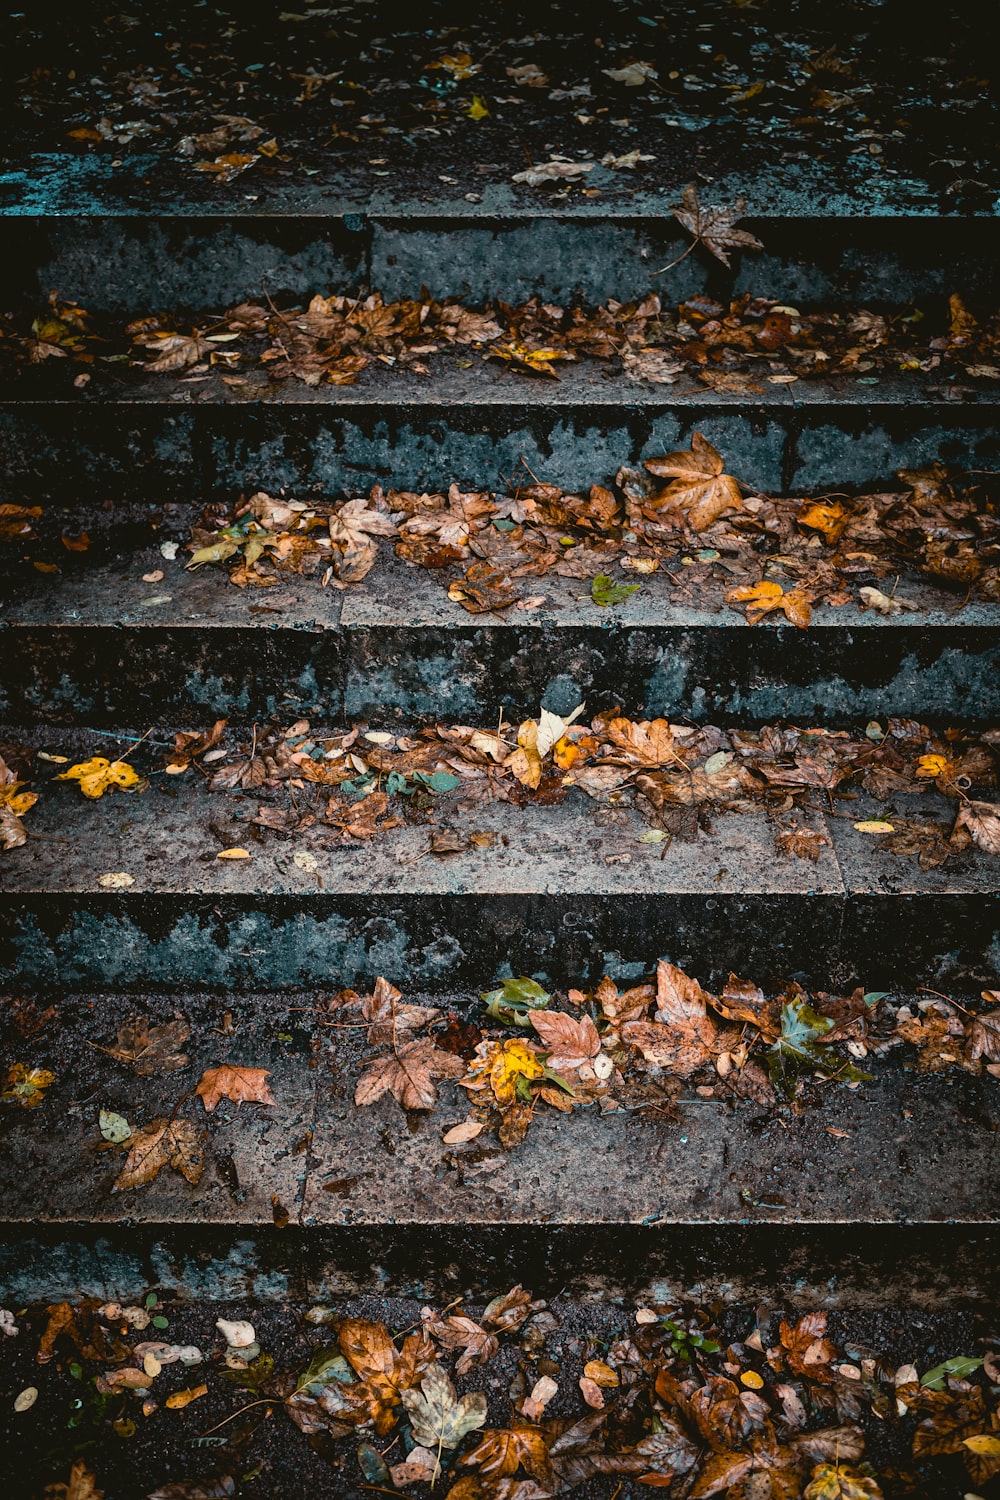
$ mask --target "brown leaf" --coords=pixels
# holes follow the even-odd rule
[[[109,1055],[131,1066],[142,1077],[161,1072],[171,1072],[188,1066],[190,1058],[178,1050],[190,1036],[190,1027],[185,1020],[177,1020],[161,1025],[152,1025],[147,1016],[135,1016],[126,1021],[119,1029],[115,1046],[108,1049]]]
[[[532,1025],[551,1054],[548,1060],[549,1066],[556,1070],[577,1068],[597,1057],[601,1046],[599,1034],[589,1014],[578,1020],[562,1012],[532,1011],[530,1017]]]
[[[520,1285],[516,1285],[512,1290],[493,1299],[487,1306],[482,1315],[481,1323],[502,1333],[516,1332],[532,1313],[545,1307],[544,1301],[532,1301],[531,1294]]]
[[[271,1070],[225,1064],[205,1071],[194,1092],[202,1098],[206,1111],[213,1112],[223,1098],[239,1106],[244,1102],[252,1102],[274,1106],[277,1102],[272,1096],[266,1082]]]
[[[743,507],[741,492],[736,480],[725,473],[722,457],[699,431],[692,433],[692,448],[646,461],[644,467],[655,476],[673,478],[673,483],[655,497],[652,503],[659,507],[669,506],[679,509],[696,532],[704,530],[727,511],[741,511]]]
[[[735,229],[735,224],[745,215],[746,203],[742,195],[732,205],[703,208],[699,203],[695,186],[690,183],[682,193],[681,204],[672,209],[673,215],[684,228],[716,258],[728,267],[730,263],[728,251],[742,248],[762,250],[763,244],[749,231]]]
[[[825,1336],[827,1324],[826,1312],[812,1312],[802,1315],[794,1325],[783,1320],[780,1325],[780,1336],[783,1356],[788,1369],[794,1373],[815,1380],[828,1381],[833,1377],[828,1367],[836,1355],[836,1348]]]
[[[355,1105],[362,1106],[372,1103],[389,1091],[405,1109],[432,1110],[437,1103],[437,1091],[433,1081],[435,1077],[459,1078],[465,1071],[465,1065],[461,1059],[437,1048],[432,1038],[411,1041],[394,1053],[375,1060],[359,1080],[355,1094]]]
[[[46,1500],[103,1500],[105,1492],[96,1488],[96,1475],[89,1468],[84,1460],[78,1459],[72,1465],[68,1482],[60,1482],[47,1485],[44,1492]]]
[[[366,1034],[368,1043],[375,1047],[411,1041],[415,1032],[430,1024],[440,1013],[439,1008],[403,1004],[401,993],[383,977],[379,975],[372,994],[362,998],[360,1003],[363,1016],[370,1023]]]
[[[464,1375],[474,1368],[484,1364],[499,1351],[498,1338],[468,1316],[455,1314],[442,1318],[424,1313],[424,1328],[443,1348],[462,1350],[455,1368],[457,1375]]]
[[[976,846],[991,855],[1000,855],[1000,804],[972,800],[963,803],[959,811],[952,837],[962,829],[967,830]]]
[[[190,1184],[196,1185],[201,1178],[204,1162],[199,1136],[193,1124],[189,1121],[158,1119],[134,1133],[127,1144],[130,1148],[124,1165],[113,1185],[112,1192],[118,1192],[142,1186],[154,1180],[163,1167],[169,1165],[183,1175]]]
[[[500,1478],[514,1474],[521,1466],[537,1480],[545,1482],[551,1478],[551,1467],[546,1441],[540,1429],[530,1424],[515,1423],[512,1427],[504,1429],[488,1429],[484,1431],[475,1447],[461,1458],[464,1465],[477,1465],[481,1477]]]
[[[795,827],[777,832],[775,840],[778,852],[818,862],[822,848],[831,846],[831,840],[825,833],[800,827]]]

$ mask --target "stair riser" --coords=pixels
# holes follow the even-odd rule
[[[265,627],[15,626],[4,632],[6,667],[0,695],[0,721],[13,726],[170,726],[227,717],[233,722],[310,720],[330,726],[363,720],[378,729],[437,722],[493,723],[500,706],[514,722],[538,713],[540,704],[565,714],[584,701],[590,713],[618,706],[633,716],[759,725],[780,720],[839,728],[895,714],[947,726],[1000,720],[1000,642],[996,628],[921,623],[919,614],[888,627],[857,624],[750,629],[724,613],[720,623],[653,627],[508,624],[394,627]]]
[[[352,399],[335,411],[316,403],[238,406],[207,405],[192,411],[165,404],[7,403],[0,411],[0,462],[19,503],[61,506],[102,530],[114,525],[113,502],[172,503],[195,515],[206,501],[285,487],[295,496],[366,492],[375,482],[401,489],[446,490],[449,484],[505,490],[512,475],[526,482],[525,465],[541,479],[576,490],[612,480],[619,467],[690,445],[692,431],[699,430],[720,450],[731,473],[764,493],[783,494],[892,488],[899,470],[940,460],[959,469],[1000,469],[1000,421],[995,403],[955,406],[924,401],[880,403],[874,386],[864,396],[797,406],[701,396],[677,403],[666,388],[637,395],[633,407],[595,402],[558,405],[559,387],[552,381],[548,406],[521,401],[517,377],[508,375],[504,400],[443,406],[432,399],[413,403],[413,387],[400,377],[399,408]]]
[[[418,296],[423,285],[434,295],[522,301],[537,293],[547,300],[640,298],[653,289],[671,301],[702,291],[721,298],[745,291],[811,305],[840,299],[869,306],[961,292],[972,297],[995,297],[1000,287],[1000,227],[992,220],[907,219],[904,229],[894,217],[748,220],[766,248],[763,254],[737,256],[731,271],[703,253],[690,256],[664,276],[652,275],[691,243],[671,217],[666,197],[659,216],[589,213],[570,216],[535,211],[496,218],[474,209],[466,217],[270,216],[153,216],[137,217],[80,218],[78,197],[70,216],[9,217],[0,226],[4,263],[11,268],[6,295],[33,303],[53,289],[94,311],[123,311],[134,315],[172,306],[219,311],[243,299],[308,295],[373,287],[389,297]]]
[[[364,985],[382,973],[394,975],[403,988],[464,987],[479,990],[494,974],[533,974],[558,987],[597,981],[607,971],[620,978],[647,972],[651,955],[661,954],[718,987],[732,970],[777,988],[793,975],[809,988],[834,990],[861,982],[870,988],[995,984],[1000,970],[1000,895],[990,892],[944,892],[871,896],[742,894],[592,895],[384,896],[212,896],[149,895],[131,900],[102,893],[8,895],[1,900],[0,983],[20,989],[84,986],[117,990],[245,987],[284,990],[319,984]]]
[[[0,1298],[7,1305],[90,1296],[129,1304],[153,1288],[168,1296],[197,1301],[328,1301],[355,1295],[399,1295],[444,1303],[461,1294],[484,1299],[499,1288],[522,1282],[536,1295],[649,1300],[667,1304],[687,1299],[756,1302],[808,1309],[893,1307],[956,1308],[994,1305],[1000,1293],[1000,1234],[992,1225],[761,1223],[723,1224],[561,1226],[409,1224],[396,1228],[338,1227],[235,1230],[190,1224],[152,1230],[128,1225],[90,1229],[69,1223],[30,1235],[8,1231],[0,1239]]]

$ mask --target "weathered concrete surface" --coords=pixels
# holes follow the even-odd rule
[[[152,1284],[188,1296],[327,1297],[366,1292],[452,1295],[526,1277],[535,1290],[611,1296],[641,1293],[782,1299],[815,1305],[882,1304],[901,1293],[943,1304],[986,1301],[999,1289],[993,1224],[1000,1208],[997,1154],[1000,1102],[988,1079],[913,1076],[894,1059],[877,1062],[873,1080],[856,1091],[830,1084],[795,1118],[762,1115],[754,1105],[691,1097],[679,1103],[676,1122],[642,1112],[538,1114],[523,1146],[505,1154],[489,1134],[456,1149],[441,1144],[443,1129],[466,1114],[466,1095],[446,1083],[437,1112],[408,1119],[391,1099],[358,1110],[352,1095],[364,1063],[351,1039],[334,1032],[313,1064],[313,1014],[273,996],[234,997],[229,1031],[211,1025],[219,1012],[211,997],[147,997],[137,1005],[155,1021],[182,1014],[193,1021],[187,1069],[142,1080],[100,1050],[138,1002],[105,995],[68,997],[58,1033],[35,1042],[35,1053],[59,1071],[42,1107],[12,1115],[0,1170],[0,1293],[6,1301],[58,1296],[64,1288],[116,1298]],[[110,1193],[121,1157],[99,1147],[98,1110],[115,1109],[137,1125],[175,1108],[204,1132],[206,1168],[196,1188],[168,1169],[142,1189]],[[276,1106],[223,1104],[209,1117],[198,1099],[182,1099],[207,1067],[224,1062],[268,1068]]]
[[[859,298],[866,305],[948,295],[958,287],[966,296],[996,298],[998,225],[990,216],[946,218],[932,202],[920,207],[811,201],[801,185],[801,164],[778,185],[714,182],[705,202],[733,202],[742,192],[750,205],[744,226],[763,240],[764,253],[735,255],[731,270],[702,253],[657,276],[690,243],[669,212],[691,174],[689,161],[679,183],[638,191],[615,204],[575,196],[571,206],[503,183],[485,187],[479,204],[439,186],[423,203],[366,187],[355,196],[312,186],[279,188],[273,200],[247,204],[237,186],[213,209],[143,188],[136,180],[137,157],[113,173],[96,161],[55,155],[32,162],[34,181],[25,195],[25,173],[0,173],[0,243],[11,272],[7,297],[31,303],[55,289],[95,311],[121,311],[135,315],[174,304],[211,310],[268,292],[273,297],[372,287],[391,297],[417,295],[424,285],[436,296],[461,295],[518,302],[538,292],[545,300],[635,298],[654,290],[674,302],[698,292],[726,297],[746,291],[811,305]],[[617,175],[597,168],[592,181],[615,187]],[[99,201],[106,184],[120,195],[114,204]]]
[[[438,721],[493,722],[499,707],[516,720],[537,712],[540,703],[565,714],[584,701],[591,712],[618,705],[630,713],[707,721],[772,722],[778,718],[835,726],[895,713],[950,725],[1000,718],[1000,609],[988,603],[966,602],[909,578],[896,591],[921,609],[889,618],[856,606],[818,607],[808,632],[768,624],[752,627],[723,600],[724,583],[692,593],[684,587],[684,569],[643,578],[641,592],[613,609],[594,605],[587,582],[553,577],[523,580],[524,592],[545,598],[540,608],[473,617],[446,597],[446,578],[400,564],[382,542],[382,560],[363,583],[343,591],[293,576],[272,589],[240,590],[218,569],[186,572],[182,558],[168,563],[156,548],[136,551],[102,567],[87,563],[58,577],[26,568],[8,580],[11,598],[1,610],[5,665],[0,691],[0,721],[15,724],[164,725],[223,716],[239,721],[312,717],[328,724],[364,720],[376,727]],[[159,582],[143,582],[148,572],[164,572]]]
[[[36,985],[88,984],[134,988],[155,978],[157,987],[253,985],[282,988],[331,980],[347,984],[390,971],[409,984],[485,983],[499,973],[537,973],[558,984],[638,972],[659,954],[718,979],[733,969],[778,982],[793,974],[826,989],[861,978],[870,985],[975,980],[1000,971],[1000,905],[991,857],[970,850],[930,877],[879,847],[872,851],[866,876],[858,875],[848,834],[853,814],[826,819],[818,810],[800,815],[834,839],[818,863],[776,856],[773,830],[765,815],[718,816],[710,833],[667,849],[637,842],[643,827],[635,813],[599,807],[575,790],[557,807],[486,805],[464,812],[439,802],[436,821],[458,831],[492,834],[493,844],[445,857],[432,856],[427,824],[404,825],[365,846],[328,843],[321,824],[294,841],[253,828],[259,798],[207,793],[154,780],[153,790],[86,803],[71,785],[47,784],[30,816],[32,838],[0,866],[0,973]],[[99,876],[126,873],[135,883],[123,892],[102,889]],[[219,862],[217,851],[234,845],[251,849],[250,861]],[[293,853],[303,847],[315,854],[315,871],[294,864]],[[916,797],[900,801],[918,817],[929,805]],[[901,896],[886,893],[898,871],[907,884]],[[841,847],[851,876],[849,889],[838,861]]]
[[[332,395],[269,388],[248,414],[241,404],[197,399],[198,385],[140,401],[6,401],[0,408],[0,460],[22,503],[65,507],[70,517],[94,512],[104,528],[114,525],[117,504],[176,505],[197,511],[208,501],[284,487],[304,499],[311,493],[365,492],[376,482],[401,489],[506,488],[512,476],[525,476],[526,466],[541,479],[575,490],[612,479],[619,467],[690,445],[692,431],[699,430],[719,449],[730,471],[744,483],[774,495],[897,486],[897,470],[940,460],[960,470],[1000,468],[995,386],[963,384],[964,399],[953,402],[915,382],[906,400],[897,381],[885,386],[826,385],[810,399],[788,394],[797,387],[768,387],[762,396],[720,398],[716,392],[642,387],[609,370],[588,367],[557,383],[514,376],[489,365],[435,383],[380,376],[370,387],[326,388]]]

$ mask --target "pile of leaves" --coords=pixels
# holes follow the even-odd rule
[[[337,733],[312,731],[304,719],[287,728],[255,728],[251,736],[227,733],[224,719],[204,733],[180,732],[158,771],[140,777],[127,762],[96,757],[60,772],[56,779],[77,785],[89,799],[143,793],[155,773],[177,778],[198,772],[200,791],[245,794],[257,803],[246,821],[253,838],[290,838],[314,847],[370,841],[406,824],[427,829],[427,855],[443,858],[493,845],[496,831],[474,827],[475,811],[493,803],[550,806],[582,791],[599,820],[611,814],[627,828],[630,809],[646,827],[631,836],[665,855],[672,841],[710,833],[716,813],[763,814],[774,825],[776,854],[818,861],[831,839],[802,814],[837,815],[834,799],[864,793],[883,803],[932,792],[953,802],[952,822],[939,823],[918,803],[915,816],[859,817],[853,827],[895,855],[914,855],[926,871],[974,847],[986,855],[1000,855],[1000,805],[982,795],[997,788],[1000,730],[932,729],[914,720],[892,717],[859,730],[806,729],[782,725],[748,729],[670,724],[665,720],[634,720],[609,710],[584,722],[583,705],[567,716],[546,710],[516,726],[499,719],[494,728],[437,724],[408,733],[368,730],[362,724]],[[220,858],[251,858],[249,850],[238,847],[218,852]],[[17,750],[28,777],[32,751]],[[67,761],[46,751],[44,761]]]
[[[858,1086],[871,1078],[864,1069],[897,1048],[921,1074],[955,1070],[1000,1080],[1000,990],[983,990],[980,1009],[933,992],[900,1002],[884,992],[808,993],[794,981],[776,996],[732,974],[720,994],[711,993],[679,968],[661,959],[652,979],[622,989],[606,974],[594,989],[555,994],[528,976],[505,980],[467,1010],[408,1000],[383,976],[368,994],[343,989],[297,1009],[311,1017],[310,1057],[352,1080],[354,1102],[361,1110],[390,1095],[406,1112],[453,1112],[462,1094],[450,1087],[443,1105],[438,1084],[447,1079],[465,1094],[465,1117],[446,1123],[441,1140],[447,1148],[465,1145],[489,1130],[508,1151],[523,1142],[538,1111],[648,1111],[671,1122],[685,1093],[776,1112],[821,1107],[827,1093],[815,1089],[816,1082]],[[219,1102],[275,1107],[268,1068],[225,1062],[203,1070],[197,1082],[181,1080],[174,1106],[139,1124],[103,1105],[95,1108],[92,1150],[121,1159],[110,1188],[114,1194],[144,1187],[168,1167],[197,1187],[208,1158],[217,1162],[228,1182],[232,1171],[214,1150],[211,1128]],[[60,1072],[61,1047],[49,1035],[58,1014],[23,1001],[5,1002],[7,1071],[0,1075],[0,1102],[15,1109],[38,1111]],[[120,1068],[143,1078],[181,1073],[193,1066],[185,1047],[193,1029],[183,1016],[162,1023],[141,1012],[124,1019],[112,1040],[90,1044]],[[288,1212],[275,1200],[276,1216]]]
[[[782,995],[767,997],[759,987],[732,974],[720,996],[712,994],[677,967],[661,959],[654,980],[622,990],[607,974],[592,992],[570,989],[560,1005],[537,981],[527,977],[509,980],[481,996],[486,1012],[470,1024],[431,1006],[410,1004],[382,977],[367,996],[345,991],[326,1002],[335,1027],[356,1014],[375,1056],[367,1061],[355,1089],[355,1103],[363,1108],[390,1093],[405,1110],[431,1111],[439,1105],[436,1078],[453,1078],[469,1093],[469,1114],[444,1132],[444,1145],[461,1145],[492,1127],[505,1150],[523,1142],[537,1110],[548,1106],[564,1114],[595,1105],[602,1115],[623,1109],[652,1109],[670,1118],[684,1087],[696,1087],[699,1097],[747,1099],[766,1109],[788,1102],[797,1110],[806,1106],[812,1079],[836,1080],[854,1087],[870,1078],[856,1065],[905,1044],[919,1048],[915,1066],[923,1073],[955,1068],[1000,1079],[1000,991],[983,991],[986,1010],[975,1014],[936,994],[912,1006],[894,1004],[888,994],[857,989],[849,996],[809,995],[795,982]]]
[[[520,306],[499,302],[468,306],[458,296],[439,300],[424,291],[420,297],[390,301],[376,291],[314,295],[305,307],[243,301],[224,313],[193,319],[177,311],[151,313],[122,325],[51,293],[47,307],[36,314],[6,313],[0,319],[0,354],[12,374],[20,367],[66,361],[82,388],[92,373],[154,375],[206,382],[214,372],[236,392],[290,379],[312,386],[352,384],[372,366],[429,378],[447,362],[427,363],[434,356],[459,355],[459,368],[469,369],[474,355],[524,375],[557,379],[560,365],[583,360],[607,362],[633,380],[667,385],[680,381],[722,392],[760,394],[768,384],[835,378],[874,384],[885,377],[926,376],[952,396],[1000,378],[1000,316],[995,309],[972,311],[958,293],[950,295],[946,310],[908,307],[880,312],[865,308],[802,310],[779,298],[742,294],[725,304],[700,293],[670,306],[654,290],[639,301],[612,300],[598,307],[556,305],[535,297]],[[743,209],[703,210],[690,189],[675,216],[710,253],[727,264],[729,251],[755,239],[732,225]]]
[[[447,494],[373,489],[368,497],[336,502],[305,502],[259,492],[233,510],[209,508],[189,541],[190,568],[222,563],[238,587],[266,587],[286,575],[317,576],[323,584],[344,588],[365,579],[379,560],[381,539],[393,539],[396,557],[440,579],[451,600],[473,614],[542,607],[547,596],[527,590],[548,576],[589,581],[593,601],[604,607],[623,603],[653,573],[661,573],[683,603],[729,604],[754,623],[766,617],[808,628],[814,604],[855,605],[889,616],[923,607],[896,591],[900,574],[921,574],[938,586],[1000,601],[1000,508],[995,491],[976,478],[953,480],[941,463],[899,473],[901,489],[865,494],[776,499],[757,493],[726,472],[723,457],[697,430],[691,448],[646,460],[642,470],[621,468],[611,486],[595,484],[583,495],[533,480],[512,486],[508,495],[450,487]],[[611,568],[629,582],[615,582]]]
[[[459,1300],[442,1309],[418,1306],[397,1333],[384,1321],[321,1305],[297,1311],[296,1330],[278,1357],[260,1345],[269,1316],[210,1319],[210,1311],[167,1308],[152,1291],[136,1306],[85,1300],[4,1317],[3,1331],[14,1339],[40,1325],[36,1380],[67,1368],[78,1394],[72,1425],[96,1428],[84,1451],[94,1449],[103,1427],[126,1439],[136,1434],[136,1417],[162,1442],[182,1431],[188,1445],[221,1449],[194,1477],[141,1493],[153,1500],[222,1500],[237,1493],[233,1478],[268,1448],[252,1439],[273,1412],[283,1411],[342,1486],[412,1497],[437,1491],[448,1500],[552,1500],[594,1483],[631,1483],[689,1500],[890,1500],[959,1484],[989,1486],[1000,1470],[1000,1361],[995,1338],[981,1339],[982,1353],[954,1355],[923,1371],[863,1341],[836,1342],[821,1311],[766,1317],[659,1303],[638,1306],[628,1317],[592,1316],[582,1325],[572,1305],[546,1302],[519,1285],[479,1308]],[[103,1500],[95,1455],[73,1460],[69,1482],[45,1490],[50,1500]],[[29,1385],[14,1402],[23,1427],[40,1391]],[[180,1342],[194,1323],[200,1343]]]

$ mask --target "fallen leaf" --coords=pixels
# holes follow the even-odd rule
[[[18,1105],[23,1108],[33,1108],[42,1104],[46,1090],[54,1081],[55,1075],[47,1069],[32,1067],[22,1063],[14,1063],[9,1067],[0,1097],[0,1101]]]
[[[659,508],[668,507],[678,509],[695,531],[704,530],[727,511],[741,511],[744,505],[737,481],[725,473],[721,454],[696,430],[692,435],[692,448],[645,461],[644,467],[656,477],[673,479],[672,484],[655,496],[652,503]]]
[[[233,861],[248,860],[252,857],[249,851],[242,847],[236,846],[218,852],[216,858],[222,860]]]
[[[109,872],[98,877],[97,884],[106,889],[125,889],[135,884],[135,877],[125,872]]]
[[[985,853],[993,855],[1000,855],[1000,804],[988,803],[983,801],[969,800],[963,802],[960,808],[952,837],[963,829],[967,830],[974,844]]]
[[[355,1105],[363,1106],[374,1102],[389,1091],[405,1109],[432,1110],[437,1103],[437,1091],[433,1081],[435,1077],[458,1078],[466,1069],[461,1059],[438,1048],[432,1038],[412,1041],[392,1054],[376,1059],[359,1080],[355,1093]]]
[[[162,1168],[168,1165],[180,1173],[194,1186],[199,1182],[203,1171],[204,1159],[198,1134],[193,1124],[184,1120],[157,1119],[137,1132],[130,1139],[130,1148],[125,1162],[113,1185],[112,1191],[118,1192],[142,1186],[154,1180]]]
[[[59,774],[55,780],[76,780],[85,796],[91,799],[99,798],[112,787],[128,790],[140,785],[141,779],[132,766],[123,761],[110,761],[102,757],[94,757],[88,761],[72,766],[65,772]]]
[[[755,584],[735,586],[727,590],[724,597],[728,604],[745,604],[747,621],[752,625],[758,623],[766,614],[776,611],[782,612],[789,621],[801,629],[807,628],[811,619],[811,606],[808,596],[801,589],[794,589],[787,592],[776,582],[765,580]]]
[[[23,1389],[14,1399],[13,1408],[16,1413],[22,1413],[30,1409],[36,1403],[39,1393],[38,1388],[30,1386]]]
[[[689,184],[683,191],[680,205],[673,208],[673,215],[694,238],[693,247],[701,243],[717,259],[728,267],[730,263],[728,251],[736,249],[763,250],[763,245],[752,233],[733,227],[745,215],[746,203],[740,196],[733,205],[721,207],[701,208],[694,184]]]
[[[190,1025],[181,1018],[162,1025],[152,1025],[148,1017],[136,1016],[124,1022],[118,1031],[115,1045],[107,1050],[110,1056],[133,1067],[140,1076],[147,1076],[160,1072],[172,1072],[188,1066],[189,1057],[179,1050],[190,1036]]]
[[[482,1392],[468,1393],[459,1398],[452,1382],[441,1366],[435,1362],[424,1375],[419,1388],[402,1390],[402,1399],[408,1413],[413,1434],[418,1443],[437,1453],[435,1479],[440,1471],[440,1455],[443,1448],[453,1449],[470,1432],[484,1426],[487,1414],[487,1400]]]
[[[68,1483],[59,1482],[47,1486],[45,1492],[46,1500],[103,1500],[105,1492],[96,1488],[96,1476],[83,1459],[73,1462]]]
[[[194,1401],[208,1394],[208,1384],[201,1384],[197,1386],[176,1391],[167,1396],[164,1404],[166,1408],[173,1410],[185,1408]]]
[[[244,1101],[275,1106],[277,1101],[272,1096],[266,1080],[270,1075],[270,1070],[225,1064],[205,1071],[195,1090],[196,1095],[201,1097],[207,1112],[213,1112],[223,1098],[240,1106]]]
[[[423,1328],[445,1349],[458,1349],[462,1351],[456,1366],[456,1374],[463,1375],[475,1367],[485,1364],[498,1352],[499,1344],[495,1334],[489,1332],[471,1318],[464,1315],[452,1315],[442,1318],[428,1315],[425,1310]]]

